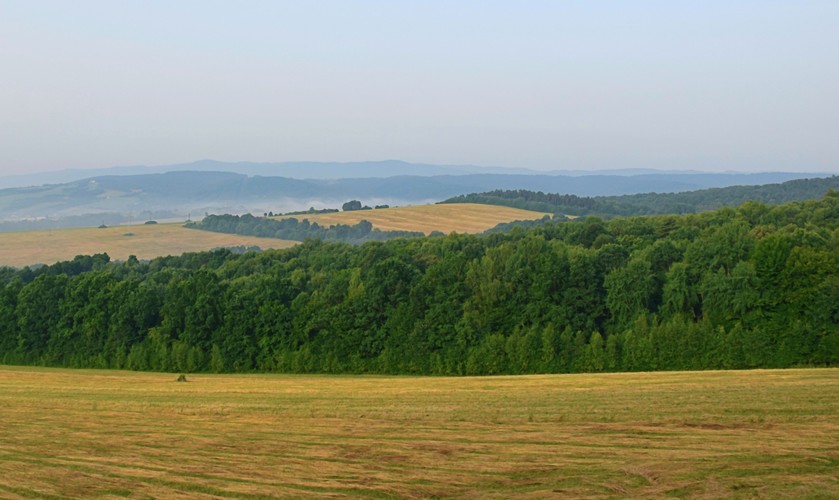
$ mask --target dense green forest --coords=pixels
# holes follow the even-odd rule
[[[311,223],[306,219],[299,220],[295,218],[279,219],[273,219],[265,217],[257,217],[247,214],[241,216],[225,214],[226,215],[209,215],[199,222],[188,222],[185,227],[217,232],[301,241],[308,239],[319,239],[327,241],[339,241],[356,244],[372,241],[382,241],[395,238],[414,237],[422,237],[425,233],[409,231],[385,231],[374,228],[369,221],[363,220],[354,225],[339,224],[330,226],[321,226],[315,222]]]
[[[497,190],[489,192],[457,196],[440,203],[478,203],[508,206],[522,209],[568,215],[629,216],[633,215],[674,214],[694,213],[726,207],[735,207],[748,201],[757,201],[768,204],[775,204],[821,198],[831,189],[839,189],[839,175],[826,178],[803,179],[787,181],[783,183],[754,186],[737,186],[676,193],[650,193],[631,195],[587,197],[520,190]]]
[[[142,261],[110,262],[107,255],[88,256],[37,269],[0,269],[0,359],[3,363],[173,371],[476,374],[782,367],[839,364],[839,193],[832,192],[820,200],[769,206],[756,202],[693,215],[578,220],[484,236],[464,235],[399,239],[355,245],[310,240],[288,250],[234,254],[225,250]]]

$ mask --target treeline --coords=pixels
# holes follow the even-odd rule
[[[269,212],[264,215],[268,217],[283,216],[304,215],[323,214],[336,213],[340,211],[337,209],[326,208],[322,209],[315,209],[314,207],[310,207],[309,209],[301,211],[294,211],[283,213],[274,214],[273,212]]]
[[[781,367],[839,365],[839,194],[833,192],[821,200],[770,207],[757,202],[695,215],[580,220],[486,236],[460,235],[372,242],[357,246],[310,240],[291,249],[237,255],[225,250],[162,258],[145,263],[133,259],[117,264],[99,255],[35,269],[0,270],[0,359],[3,363],[164,371],[479,374]]]
[[[822,198],[830,189],[839,189],[839,175],[826,178],[802,179],[781,183],[756,186],[737,186],[676,193],[649,193],[632,195],[587,197],[520,190],[498,190],[453,197],[440,203],[478,203],[507,206],[523,209],[569,215],[623,216],[665,214],[685,214],[736,206],[749,201],[756,201],[768,204],[776,204]]]
[[[509,232],[515,229],[528,229],[543,226],[547,224],[571,220],[568,218],[559,214],[551,215],[546,215],[539,219],[534,219],[518,220],[500,223],[493,227],[479,234],[486,235]]]
[[[339,224],[330,226],[323,226],[314,222],[310,223],[307,219],[299,220],[295,218],[279,219],[274,219],[246,214],[241,216],[225,214],[226,215],[208,215],[202,221],[186,223],[184,227],[217,232],[301,241],[308,239],[318,239],[326,241],[338,241],[356,244],[372,241],[381,241],[395,238],[414,237],[422,237],[425,233],[410,231],[384,231],[374,228],[369,221],[363,220],[354,225]]]
[[[584,214],[595,213],[601,208],[595,197],[586,197],[569,194],[547,193],[539,191],[531,191],[522,189],[514,190],[499,190],[488,192],[459,195],[441,202],[439,204],[474,203],[505,206],[527,210],[560,214]]]

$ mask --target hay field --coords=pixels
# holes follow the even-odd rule
[[[484,231],[504,222],[539,219],[549,214],[500,206],[477,204],[437,204],[399,207],[394,208],[318,214],[312,214],[289,216],[300,220],[305,219],[326,226],[341,224],[353,225],[363,220],[367,220],[376,228],[383,230],[421,231],[428,234],[434,231],[440,231],[446,234],[453,232],[464,233],[475,233]]]
[[[839,369],[456,378],[259,375],[189,375],[186,383],[176,382],[177,375],[84,370],[0,367],[0,498],[207,498],[342,497],[583,498],[792,498],[839,498]]]
[[[118,226],[103,228],[76,228],[21,232],[0,233],[0,265],[19,267],[40,263],[49,264],[64,260],[71,260],[77,255],[86,255],[105,252],[114,260],[125,260],[132,254],[141,259],[149,259],[161,256],[179,255],[185,252],[204,251],[217,247],[240,246],[258,246],[263,249],[274,248],[286,248],[298,243],[292,241],[217,233],[184,228],[180,223],[144,224]]]

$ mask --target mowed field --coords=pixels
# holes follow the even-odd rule
[[[435,230],[448,234],[452,232],[465,233],[475,233],[484,231],[493,227],[500,223],[518,220],[532,220],[539,219],[549,214],[500,206],[477,204],[435,204],[433,205],[423,205],[322,214],[297,215],[277,218],[295,217],[299,220],[307,219],[324,226],[340,224],[353,225],[363,220],[368,220],[376,229],[387,230],[420,231],[428,234]]]
[[[132,254],[141,259],[149,259],[161,256],[179,255],[185,252],[204,251],[218,247],[243,246],[258,246],[263,249],[274,248],[286,248],[298,243],[293,241],[218,233],[185,228],[179,223],[143,224],[102,228],[79,228],[21,232],[0,233],[0,265],[20,267],[39,263],[50,264],[60,261],[73,259],[77,255],[87,255],[106,252],[114,260],[125,260]]]
[[[473,498],[839,498],[839,369],[723,372],[685,372],[469,378],[440,378],[266,375],[188,375],[188,382],[176,382],[176,374],[0,367],[0,498],[95,498],[450,497]]]

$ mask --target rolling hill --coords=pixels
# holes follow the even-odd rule
[[[437,231],[447,234],[452,232],[463,233],[478,233],[491,228],[499,223],[517,220],[535,220],[549,214],[542,212],[538,212],[507,207],[479,204],[460,204],[456,205],[422,205],[370,210],[363,210],[307,215],[292,216],[299,219],[305,219],[323,226],[330,226],[338,224],[354,225],[363,220],[371,222],[374,228],[386,231],[420,231],[427,234]],[[275,217],[278,219],[292,217]]]
[[[839,189],[839,175],[824,178],[796,179],[781,183],[752,186],[734,186],[675,193],[646,193],[633,195],[584,197],[574,195],[547,193],[540,191],[518,190],[501,190],[457,196],[441,202],[442,204],[459,203],[482,203],[562,214],[612,216],[619,216],[693,213],[716,209],[727,206],[732,207],[750,201],[773,205],[794,201],[801,201],[820,198],[830,191]]]

